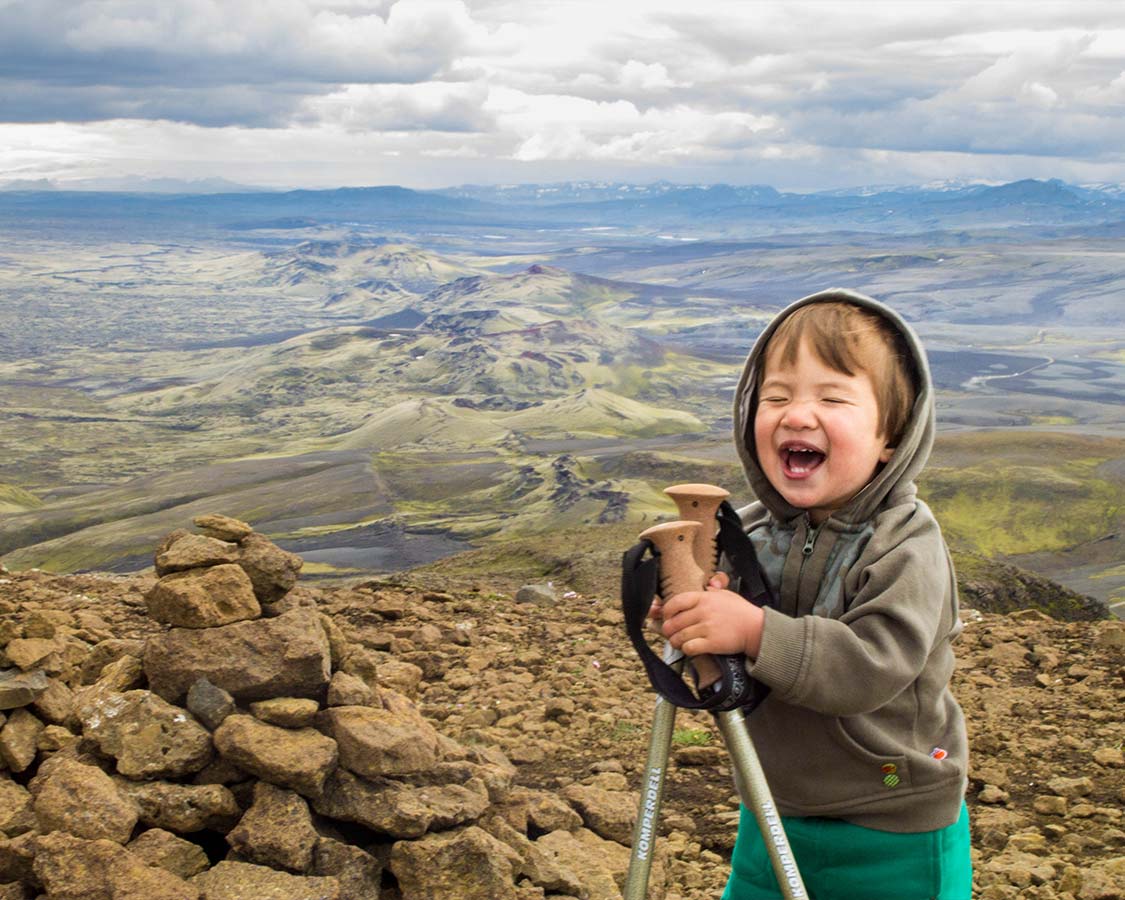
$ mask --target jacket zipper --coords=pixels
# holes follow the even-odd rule
[[[805,518],[806,534],[805,541],[802,550],[802,556],[797,575],[797,585],[798,605],[800,602],[800,598],[804,583],[804,572],[805,566],[813,553],[815,543],[819,533],[819,526],[813,526],[810,518],[807,514]]]
[[[806,516],[806,539],[802,551],[803,557],[807,558],[812,555],[816,539],[818,535],[820,526],[813,526],[810,518]]]

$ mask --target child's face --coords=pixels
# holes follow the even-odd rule
[[[864,371],[850,376],[826,366],[802,339],[794,366],[780,364],[777,351],[767,352],[754,423],[754,436],[759,463],[772,486],[793,506],[808,510],[814,523],[819,523],[845,504],[872,479],[879,465],[889,460],[893,452],[879,433],[879,411],[871,379]]]

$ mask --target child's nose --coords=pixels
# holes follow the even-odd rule
[[[787,427],[797,429],[815,427],[816,421],[812,403],[796,402],[788,403],[781,423]]]

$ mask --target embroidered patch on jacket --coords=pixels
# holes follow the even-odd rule
[[[883,781],[884,785],[890,788],[897,787],[900,783],[900,779],[897,773],[897,765],[893,763],[886,763],[881,766],[881,770],[884,776]]]
[[[930,752],[930,756],[934,759],[939,761],[947,758],[948,753],[944,748],[936,747]]]

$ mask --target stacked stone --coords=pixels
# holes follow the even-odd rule
[[[412,701],[423,671],[346,640],[339,627],[317,610],[314,595],[294,588],[302,562],[237,520],[208,515],[195,520],[199,532],[173,531],[155,553],[157,584],[144,596],[149,616],[166,626],[144,642],[108,638],[93,645],[35,624],[9,628],[0,680],[0,707],[8,711],[0,733],[0,754],[7,771],[0,784],[0,900],[29,900],[43,893],[50,900],[234,900],[247,897],[293,900],[613,900],[620,897],[628,822],[616,820],[611,833],[596,834],[596,798],[562,798],[513,786],[514,768],[498,749],[464,746],[437,732]]]

